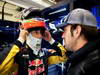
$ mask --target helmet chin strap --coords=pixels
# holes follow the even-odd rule
[[[40,39],[33,37],[31,33],[30,32],[27,38],[26,43],[31,49],[32,49],[34,54],[37,55],[38,55],[38,54],[41,49],[41,43],[42,39]]]

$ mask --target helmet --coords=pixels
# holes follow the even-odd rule
[[[41,17],[41,10],[36,8],[30,7],[26,9],[24,9],[21,13],[21,19],[27,19],[37,17]]]
[[[41,28],[45,28],[45,23],[42,18],[33,18],[31,19],[23,20],[22,23],[21,27],[24,29],[37,28],[37,27]]]

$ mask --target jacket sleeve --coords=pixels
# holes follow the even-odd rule
[[[60,53],[61,56],[66,55],[64,54],[68,51],[64,48],[64,46],[58,42],[54,42],[52,45],[52,48],[56,50],[56,51]]]
[[[52,47],[55,51],[56,49],[56,53],[57,51],[60,56],[52,55],[54,56],[49,56],[48,61],[49,64],[52,64],[53,63],[54,64],[61,62],[67,61],[68,58],[66,54],[67,50],[65,49],[63,45],[58,42],[54,42],[52,45]],[[52,63],[50,62],[52,61]]]
[[[12,67],[15,65],[14,60],[15,55],[20,51],[21,43],[18,41],[16,41],[15,44],[14,44],[9,52],[6,57],[0,65],[0,75],[7,75],[7,72],[8,74],[10,70],[11,72]]]

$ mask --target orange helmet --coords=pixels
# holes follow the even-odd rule
[[[45,28],[45,22],[43,20],[39,20],[35,19],[32,18],[32,19],[23,20],[22,23],[22,28],[27,29],[39,27]]]

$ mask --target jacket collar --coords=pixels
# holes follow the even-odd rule
[[[99,39],[95,41],[89,42],[86,44],[84,46],[74,53],[71,54],[69,58],[69,61],[76,63],[84,59],[84,57],[85,59],[87,55],[97,49],[100,48],[100,39]]]

